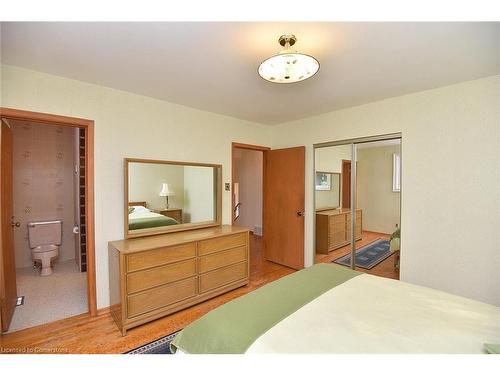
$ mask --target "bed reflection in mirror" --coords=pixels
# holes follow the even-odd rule
[[[126,227],[129,237],[175,231],[218,224],[218,209],[218,191],[220,183],[220,165],[193,164],[173,162],[132,159],[125,159],[127,183],[126,206],[127,211],[126,220]]]

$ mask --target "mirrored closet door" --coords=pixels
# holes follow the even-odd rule
[[[399,278],[400,240],[401,163],[401,134],[393,134],[384,136],[364,138],[319,144],[314,147],[315,263],[327,263],[331,262],[360,271],[397,279]]]

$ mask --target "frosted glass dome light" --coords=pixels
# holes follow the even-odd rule
[[[277,83],[292,83],[302,81],[311,77],[319,71],[319,63],[314,57],[296,52],[289,48],[294,45],[297,38],[293,35],[282,35],[279,39],[279,43],[285,48],[280,53],[265,60],[260,65],[258,71],[259,75],[264,79],[270,82]]]

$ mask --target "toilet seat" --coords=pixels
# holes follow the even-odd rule
[[[31,249],[31,252],[34,253],[43,253],[53,251],[58,249],[58,246],[54,245],[41,245]]]

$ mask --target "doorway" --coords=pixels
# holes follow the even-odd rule
[[[387,135],[319,144],[314,146],[315,190],[314,198],[315,216],[314,226],[315,240],[315,262],[331,262],[364,272],[399,280],[401,196],[401,133]],[[342,203],[336,205],[325,205],[326,201]],[[327,181],[322,185],[318,185],[318,181]],[[328,200],[325,196],[337,197]],[[341,178],[335,178],[339,171]],[[340,183],[335,182],[340,179]]]
[[[269,148],[253,145],[234,143],[232,145],[232,206],[231,215],[232,225],[244,227],[250,231],[250,278],[258,279],[264,276],[267,270],[272,264],[265,259],[263,247],[263,187],[265,156]]]
[[[263,189],[264,151],[248,148],[234,147],[233,152],[233,169],[234,173],[233,178],[233,192],[232,197],[233,203],[232,218],[233,224],[246,228],[254,235],[262,237],[263,197]]]
[[[252,240],[261,249],[260,254],[250,251],[251,270],[276,268],[276,264],[299,270],[304,267],[304,201],[305,147],[297,147],[272,150],[267,147],[237,143],[232,143],[232,225],[241,225],[252,231]]]
[[[342,167],[341,171],[342,183],[342,207],[346,208],[350,208],[350,204],[351,196],[350,192],[351,174],[351,160],[342,160]]]
[[[2,108],[0,113],[2,126],[1,138],[2,156],[1,207],[2,213],[0,252],[0,291],[3,302],[1,312],[2,332],[10,332],[85,313],[96,316],[94,244],[93,159],[93,121],[54,115]]]

